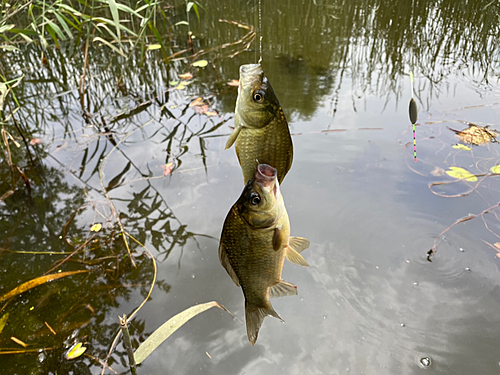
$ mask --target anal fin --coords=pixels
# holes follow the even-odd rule
[[[284,297],[282,296],[296,295],[298,294],[297,290],[297,286],[291,283],[281,280],[281,281],[271,287],[270,286],[269,294],[271,298]]]

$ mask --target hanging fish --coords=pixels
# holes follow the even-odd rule
[[[243,173],[244,183],[252,179],[258,164],[268,164],[278,170],[278,180],[280,185],[291,166],[293,157],[293,145],[287,121],[277,98],[268,79],[264,76],[264,72],[260,64],[249,64],[240,66],[240,75],[238,93],[235,112],[235,127],[226,144],[226,150],[235,144],[236,153]]]
[[[272,307],[269,298],[297,294],[297,286],[281,279],[282,270],[285,257],[297,264],[304,266],[310,266],[307,262],[299,253],[309,247],[309,240],[299,237],[290,237],[290,224],[277,179],[277,170],[269,165],[259,164],[255,172],[255,177],[248,182],[241,196],[231,209],[224,222],[219,248],[219,258],[222,265],[237,286],[241,286],[245,297],[245,314],[248,339],[253,346],[256,342],[259,330],[265,317],[269,315],[282,320]]]

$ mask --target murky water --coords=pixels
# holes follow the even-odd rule
[[[204,55],[211,63],[205,68],[189,67],[189,59],[163,64],[158,50],[148,52],[141,67],[139,54],[126,61],[102,47],[91,48],[85,95],[79,95],[79,82],[83,69],[80,46],[68,45],[48,53],[48,66],[39,66],[40,51],[33,47],[3,55],[1,63],[10,79],[26,73],[16,93],[21,106],[16,119],[27,140],[41,138],[40,145],[10,146],[14,161],[29,179],[29,186],[10,170],[5,157],[1,164],[0,195],[13,188],[15,192],[0,205],[1,294],[50,270],[96,233],[89,231],[94,222],[104,226],[79,254],[55,270],[90,269],[89,275],[76,275],[34,288],[10,301],[0,314],[9,313],[9,321],[0,335],[0,349],[23,349],[9,339],[13,336],[29,344],[34,353],[0,356],[2,367],[15,374],[98,373],[119,326],[117,316],[131,313],[146,297],[153,275],[152,263],[139,245],[129,240],[138,268],[132,266],[113,212],[103,193],[99,173],[127,232],[149,248],[158,262],[158,281],[151,298],[130,325],[135,346],[170,317],[195,304],[217,300],[236,315],[235,321],[226,312],[209,310],[182,327],[138,367],[138,374],[416,374],[420,372],[454,374],[491,374],[500,370],[500,299],[499,258],[494,247],[500,235],[497,205],[500,200],[499,177],[489,176],[483,180],[431,186],[434,182],[456,181],[444,173],[451,166],[463,167],[474,174],[488,173],[500,160],[499,144],[475,146],[469,151],[451,148],[461,140],[448,128],[463,130],[468,122],[500,129],[500,97],[499,6],[488,1],[425,1],[384,3],[376,0],[358,3],[262,1],[263,67],[289,119],[295,150],[294,163],[282,187],[294,235],[308,237],[312,246],[302,254],[312,266],[306,269],[287,262],[282,277],[298,286],[299,296],[273,300],[273,306],[286,323],[267,317],[254,348],[248,342],[245,331],[243,297],[219,263],[216,249],[224,218],[244,187],[234,150],[223,151],[231,128],[237,89],[225,83],[238,78],[238,65],[258,61],[258,42],[251,45],[252,50],[228,57],[238,50],[236,45]],[[256,4],[220,0],[203,3],[200,21],[191,18],[196,50],[208,49],[241,39],[249,30],[219,21],[219,18],[258,26]],[[408,114],[411,69],[415,75],[415,97],[418,103],[417,164],[413,160],[413,139]],[[77,340],[84,342],[88,355],[72,361],[64,360],[63,351]],[[126,355],[120,343],[109,361],[114,371],[125,372]],[[491,207],[488,213],[455,225],[437,240],[437,251],[429,263],[426,258],[438,235],[461,218],[480,214]],[[217,116],[200,113],[188,104],[200,95]],[[180,74],[190,72],[195,76],[183,91],[176,89]],[[174,172],[163,178],[163,166],[174,161]],[[15,124],[10,121],[6,129],[17,137]],[[180,3],[172,22],[183,18]],[[7,250],[41,252],[45,254],[20,254]],[[175,34],[180,48],[187,42]]]

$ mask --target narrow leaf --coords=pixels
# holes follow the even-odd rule
[[[119,39],[121,39],[120,34],[120,22],[118,10],[115,0],[110,0],[108,1],[112,16],[115,26],[117,30],[117,34]]]
[[[185,25],[189,26],[188,22],[186,21],[180,21],[175,24],[173,25],[176,26],[181,25]]]
[[[93,42],[98,41],[106,45],[122,56],[126,58],[126,55],[116,47],[107,41],[99,37],[95,37],[93,40]]]
[[[472,149],[462,144],[458,144],[458,143],[454,145],[453,144],[452,148],[463,150],[471,151],[470,150]]]
[[[19,48],[15,47],[16,46],[7,45],[3,44],[5,45],[0,45],[0,49],[2,49],[6,51],[12,51],[16,50],[19,51]]]
[[[228,310],[218,303],[214,301],[194,306],[193,306],[174,316],[152,333],[139,347],[134,354],[135,359],[137,364],[139,364],[145,359],[162,343],[179,328],[192,318],[197,315],[213,307],[218,307],[229,312]]]
[[[18,339],[15,337],[11,337],[11,340],[18,344],[19,345],[24,347],[25,349],[28,345],[19,339]]]
[[[7,24],[9,25],[4,25],[0,27],[0,33],[3,33],[10,30],[16,26],[13,24]]]
[[[197,16],[198,20],[199,22],[200,20],[200,18],[198,9],[197,4],[194,3],[193,6],[193,8]]]
[[[9,292],[0,297],[0,302],[9,299],[18,295],[26,291],[38,286],[57,279],[76,274],[90,272],[87,270],[80,270],[76,271],[61,272],[55,274],[51,274],[39,277],[26,282],[20,285]]]
[[[3,315],[0,319],[0,333],[2,332],[7,322],[9,315],[9,313],[7,313]]]

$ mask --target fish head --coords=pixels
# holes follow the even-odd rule
[[[254,178],[248,182],[238,202],[239,210],[240,214],[249,225],[256,228],[267,228],[276,223],[281,216],[284,209],[283,199],[280,192],[276,169],[266,164],[259,164],[256,170]]]
[[[237,103],[236,104],[236,114],[241,122],[246,126],[250,128],[261,128],[267,126],[279,111],[280,105],[270,83],[266,77],[260,64],[247,64],[240,67],[240,74]]]

